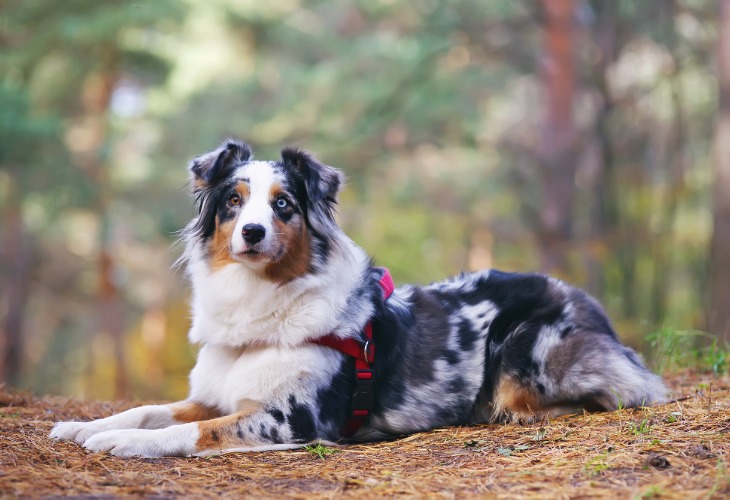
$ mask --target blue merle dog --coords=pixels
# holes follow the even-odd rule
[[[280,161],[256,161],[248,144],[230,140],[215,150],[194,159],[190,166],[192,188],[200,210],[185,230],[186,251],[183,257],[193,290],[190,340],[202,346],[190,377],[190,394],[184,402],[138,407],[110,417],[89,422],[62,422],[55,425],[51,437],[74,441],[91,450],[123,456],[155,456],[204,454],[224,450],[284,449],[316,441],[373,440],[441,427],[507,420],[537,419],[579,410],[609,410],[663,401],[667,392],[660,378],[648,370],[634,351],[622,345],[599,303],[582,291],[556,279],[537,274],[517,274],[488,270],[425,286],[405,286],[384,291],[384,273],[338,226],[332,213],[342,181],[341,173],[297,149],[283,149]]]

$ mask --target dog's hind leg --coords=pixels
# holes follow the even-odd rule
[[[500,377],[495,389],[492,413],[494,419],[526,421],[538,420],[544,416],[546,412],[546,407],[541,400],[540,394],[532,385],[521,380],[517,376],[509,374],[505,374]]]

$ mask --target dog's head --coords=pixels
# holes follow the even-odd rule
[[[187,228],[188,236],[203,244],[211,268],[216,269],[230,264],[243,265],[273,281],[285,283],[310,272],[320,263],[326,260],[330,247],[328,240],[336,226],[333,213],[336,197],[344,177],[340,172],[319,162],[306,152],[290,148],[282,149],[280,161],[255,161],[250,146],[230,139],[215,150],[197,157],[190,164],[193,192],[198,197],[199,215]]]

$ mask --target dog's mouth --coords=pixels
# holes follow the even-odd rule
[[[259,261],[266,256],[260,250],[252,249],[246,249],[242,252],[238,253],[238,257],[242,260],[247,261]]]
[[[233,259],[243,264],[252,265],[257,268],[264,264],[278,262],[286,253],[286,248],[282,245],[273,245],[273,247],[258,243],[253,245],[246,244],[242,249],[232,253]]]
[[[236,260],[245,263],[254,263],[258,264],[263,262],[269,259],[270,255],[266,252],[261,249],[257,248],[251,248],[249,247],[240,252],[235,255]]]
[[[253,248],[246,248],[242,251],[236,253],[232,256],[235,260],[243,264],[257,268],[263,265],[280,261],[282,257],[286,254],[286,247],[282,247],[273,252],[269,249]]]

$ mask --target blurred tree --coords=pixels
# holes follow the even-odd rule
[[[21,356],[18,347],[22,329],[21,317],[27,295],[29,247],[22,228],[22,196],[28,197],[29,192],[49,187],[38,182],[30,165],[38,159],[38,144],[43,144],[43,139],[23,125],[36,122],[26,117],[34,113],[47,113],[51,110],[66,117],[64,139],[76,170],[73,174],[60,176],[58,190],[69,185],[73,204],[90,204],[99,220],[101,248],[98,257],[98,331],[112,335],[117,373],[116,379],[116,396],[126,395],[128,384],[122,339],[124,332],[124,310],[114,277],[117,271],[113,255],[109,250],[109,209],[114,190],[110,183],[107,161],[110,149],[108,112],[113,93],[122,77],[149,76],[150,69],[157,72],[156,81],[162,81],[168,68],[160,57],[141,48],[125,45],[122,35],[152,27],[162,21],[169,23],[180,19],[183,9],[176,2],[161,1],[150,4],[122,1],[100,2],[92,0],[75,0],[51,3],[35,0],[14,1],[3,3],[0,39],[5,48],[0,63],[3,84],[11,88],[30,89],[31,105],[24,101],[17,107],[20,120],[13,120],[12,107],[3,109],[2,143],[8,147],[2,159],[16,168],[9,168],[5,188],[9,195],[5,212],[8,222],[6,236],[7,253],[11,258],[10,277],[5,288],[6,327],[4,331],[6,350],[14,362],[8,365],[8,379],[17,379]],[[89,189],[77,189],[86,182]],[[51,132],[60,133],[59,127]]]
[[[23,221],[22,208],[23,196],[31,192],[49,187],[42,180],[43,174],[39,175],[39,166],[43,161],[43,152],[59,148],[53,137],[59,125],[54,119],[31,116],[27,94],[22,90],[0,81],[0,170],[3,174],[1,214],[3,231],[0,235],[0,309],[3,319],[0,329],[0,381],[16,385],[19,381],[23,348],[23,326],[29,292],[30,268],[38,257],[35,247]]]
[[[706,151],[709,124],[715,112],[707,47],[713,36],[713,3],[664,0],[648,0],[642,3],[589,1],[575,3],[574,16],[577,24],[574,34],[578,82],[573,101],[577,141],[574,148],[575,176],[567,181],[575,190],[575,205],[571,213],[571,237],[562,255],[572,263],[570,280],[582,284],[608,304],[610,311],[632,330],[649,329],[666,322],[698,323],[696,305],[704,287],[699,270],[705,267],[702,250],[708,238],[702,214],[707,212]],[[513,155],[513,163],[532,167],[517,169],[515,189],[538,198],[542,191],[530,173],[539,170],[540,147],[527,133],[525,138],[508,137],[504,148]],[[528,224],[540,219],[541,207],[526,202]],[[533,99],[538,110],[547,107]],[[585,266],[576,266],[579,257]]]
[[[713,230],[710,248],[709,283],[709,297],[707,319],[708,330],[730,344],[730,4],[723,0],[717,0],[718,15],[718,37],[716,58],[719,92],[719,100],[714,141],[714,173],[712,213],[713,217]]]
[[[113,396],[130,380],[135,393],[154,398],[183,393],[190,352],[183,339],[187,316],[180,278],[168,272],[170,236],[194,213],[185,185],[187,160],[231,135],[251,140],[259,158],[274,158],[283,144],[301,145],[348,174],[351,186],[343,192],[340,217],[344,229],[382,264],[391,266],[397,281],[428,282],[457,272],[491,266],[522,271],[549,269],[596,294],[632,343],[664,323],[687,329],[703,324],[711,214],[709,195],[714,179],[708,152],[717,99],[710,47],[716,47],[716,0],[695,0],[421,1],[390,0],[249,2],[235,0],[131,2],[8,0],[0,5],[0,119],[1,279],[4,351],[12,373],[21,370],[18,339],[24,339],[26,382],[36,389]]]
[[[597,55],[595,59],[595,69],[587,75],[587,83],[595,88],[598,100],[593,132],[597,167],[587,183],[587,190],[593,202],[588,212],[587,248],[584,249],[584,259],[587,273],[586,286],[591,293],[601,296],[605,289],[604,264],[600,249],[604,246],[607,235],[615,232],[618,220],[617,195],[617,187],[613,173],[616,167],[616,153],[610,126],[617,107],[609,87],[609,70],[615,63],[622,48],[620,44],[622,40],[619,35],[618,2],[594,2],[590,5],[595,11],[595,19],[594,37]]]
[[[227,22],[240,45],[248,48],[243,74],[229,74],[216,90],[193,95],[188,108],[171,120],[162,151],[172,151],[182,137],[205,138],[191,155],[228,134],[246,136],[270,155],[275,144],[303,143],[348,172],[357,194],[357,209],[343,207],[343,220],[349,231],[383,261],[405,254],[402,279],[428,281],[478,262],[518,269],[551,268],[570,280],[587,286],[635,330],[659,324],[674,314],[686,321],[691,310],[674,290],[700,290],[701,284],[693,268],[701,264],[701,252],[673,253],[676,240],[689,238],[677,221],[700,217],[703,209],[695,166],[701,163],[705,120],[712,115],[712,96],[689,90],[708,78],[704,48],[710,35],[697,27],[709,23],[708,2],[663,0],[596,2],[495,2],[480,10],[471,1],[414,5],[407,2],[338,4],[318,1],[278,10],[229,5]],[[381,215],[407,209],[422,214],[429,244],[394,217]],[[439,234],[441,216],[461,223]],[[220,121],[220,114],[239,107],[242,111]],[[524,227],[513,215],[523,213]]]
[[[575,198],[575,176],[578,161],[576,143],[577,135],[574,124],[575,82],[575,51],[574,31],[575,6],[572,0],[544,0],[541,2],[545,43],[540,68],[545,97],[544,118],[541,133],[541,140],[537,150],[542,188],[539,216],[535,221],[541,257],[541,270],[547,273],[557,273],[563,276],[570,276],[570,271],[567,261],[569,244],[573,229],[573,202]]]

